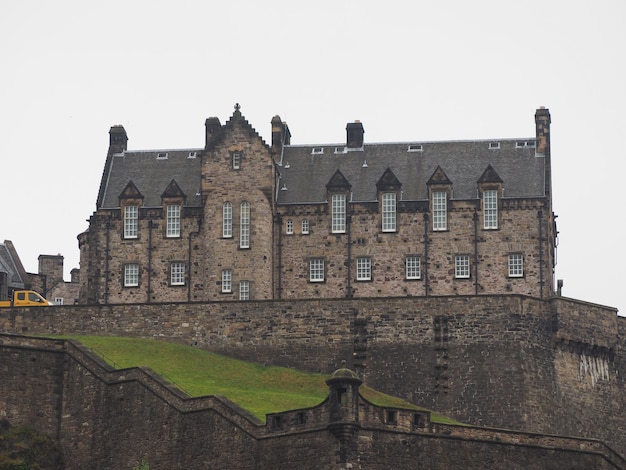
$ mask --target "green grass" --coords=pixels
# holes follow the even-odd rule
[[[328,394],[328,388],[325,382],[327,375],[305,373],[297,370],[279,367],[268,367],[219,355],[200,349],[158,340],[122,337],[84,336],[62,336],[63,338],[76,340],[102,357],[110,364],[118,369],[140,366],[146,366],[193,397],[212,395],[222,395],[264,421],[267,413],[278,412],[314,406],[322,402]],[[420,410],[424,409],[396,397],[389,396],[362,385],[359,391],[366,399],[377,405]],[[431,419],[436,422],[457,423],[433,412]]]

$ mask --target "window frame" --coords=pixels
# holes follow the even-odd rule
[[[342,193],[331,194],[331,233],[342,234],[346,232],[346,211],[347,201],[346,194]]]
[[[166,238],[181,238],[181,214],[182,212],[180,204],[168,204],[166,207]]]
[[[433,191],[432,196],[432,231],[447,231],[448,228],[447,223],[447,199],[448,199],[446,191]]]
[[[178,261],[170,262],[170,286],[186,286],[186,263]]]
[[[371,257],[357,257],[356,262],[356,280],[360,282],[365,281],[372,281],[372,261]]]
[[[250,249],[250,236],[251,216],[250,203],[246,201],[243,201],[240,206],[240,240],[239,247],[242,249]]]
[[[233,238],[233,213],[232,204],[229,200],[223,203],[222,212],[222,238]]]
[[[234,170],[240,170],[241,168],[241,164],[242,156],[240,151],[233,151],[231,154],[231,168]]]
[[[455,275],[455,279],[469,279],[471,276],[471,269],[470,256],[467,254],[459,254],[455,256],[455,267],[454,271]]]
[[[123,287],[132,288],[139,287],[140,282],[139,263],[127,263],[123,265]]]
[[[137,239],[138,237],[139,206],[135,205],[125,205],[124,208],[123,233],[123,239]]]
[[[520,278],[524,277],[524,257],[522,253],[510,253],[508,256],[508,260],[507,264],[508,268],[508,278]]]
[[[421,280],[421,256],[411,255],[405,258],[405,278],[408,280]]]
[[[395,233],[397,230],[397,196],[395,192],[383,192],[381,198],[381,210],[382,214],[381,219],[381,230],[385,233]]]
[[[301,233],[304,235],[308,235],[310,232],[310,224],[309,219],[303,219],[301,223]]]
[[[494,189],[488,190],[483,190],[483,221],[484,219],[483,227],[485,230],[489,230],[498,229],[498,191]]]
[[[224,293],[232,293],[232,270],[228,269],[224,269],[223,271],[222,269],[222,277],[221,292]]]
[[[239,300],[243,301],[247,301],[250,300],[250,281],[246,280],[240,280],[239,285]]]
[[[292,219],[288,219],[286,222],[286,234],[288,235],[292,235],[294,232],[294,226],[293,221]]]
[[[309,282],[316,283],[325,282],[325,258],[311,258],[309,261]]]

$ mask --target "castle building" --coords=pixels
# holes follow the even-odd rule
[[[205,148],[149,151],[127,150],[128,136],[123,126],[111,126],[109,146],[96,206],[87,231],[79,235],[81,259],[80,302],[88,304],[420,296],[518,294],[547,299],[553,294],[556,238],[555,216],[552,209],[550,159],[550,112],[544,108],[536,110],[534,137],[464,141],[368,143],[362,122],[347,123],[344,143],[292,145],[290,128],[276,115],[271,121],[271,145],[264,141],[236,107],[225,125],[216,116],[205,120]]]

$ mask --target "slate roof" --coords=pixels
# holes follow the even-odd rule
[[[9,247],[5,244],[0,243],[0,272],[4,272],[7,273],[7,282],[8,286],[13,288],[24,289],[25,287],[24,281],[20,275],[20,269],[16,264]]]
[[[365,143],[361,150],[349,149],[343,153],[335,153],[336,148],[345,149],[346,144],[310,145],[291,145],[284,148],[279,171],[281,176],[277,196],[278,204],[316,203],[327,202],[327,185],[338,170],[351,186],[352,201],[377,201],[377,186],[388,167],[401,185],[401,200],[428,200],[427,183],[439,165],[452,184],[452,199],[477,199],[477,183],[490,165],[503,182],[504,197],[541,197],[545,195],[545,170],[546,160],[543,155],[536,155],[533,138],[498,140],[388,143]],[[409,145],[421,147],[421,151],[408,151]],[[499,142],[499,148],[493,150],[489,144]],[[323,153],[312,153],[314,149],[323,148]]]
[[[127,151],[123,153],[113,155],[110,161],[107,181],[103,182],[104,186],[103,199],[99,207],[107,209],[120,207],[119,197],[131,180],[144,198],[143,207],[162,207],[162,196],[174,180],[186,197],[185,207],[198,207],[202,205],[200,196],[201,182],[201,149],[187,149],[185,150]],[[195,152],[196,158],[189,158],[190,152]],[[166,153],[168,158],[162,158]]]

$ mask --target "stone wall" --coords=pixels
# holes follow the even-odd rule
[[[448,297],[262,302],[233,302],[91,306],[65,306],[33,309],[4,309],[0,318],[0,331],[24,334],[86,334],[148,337],[178,342],[248,360],[330,374],[343,359],[371,386],[472,424],[519,430],[601,439],[626,455],[626,435],[622,418],[626,413],[624,395],[626,319],[617,316],[614,309],[562,298],[545,301],[529,297],[513,296],[462,296]]]

